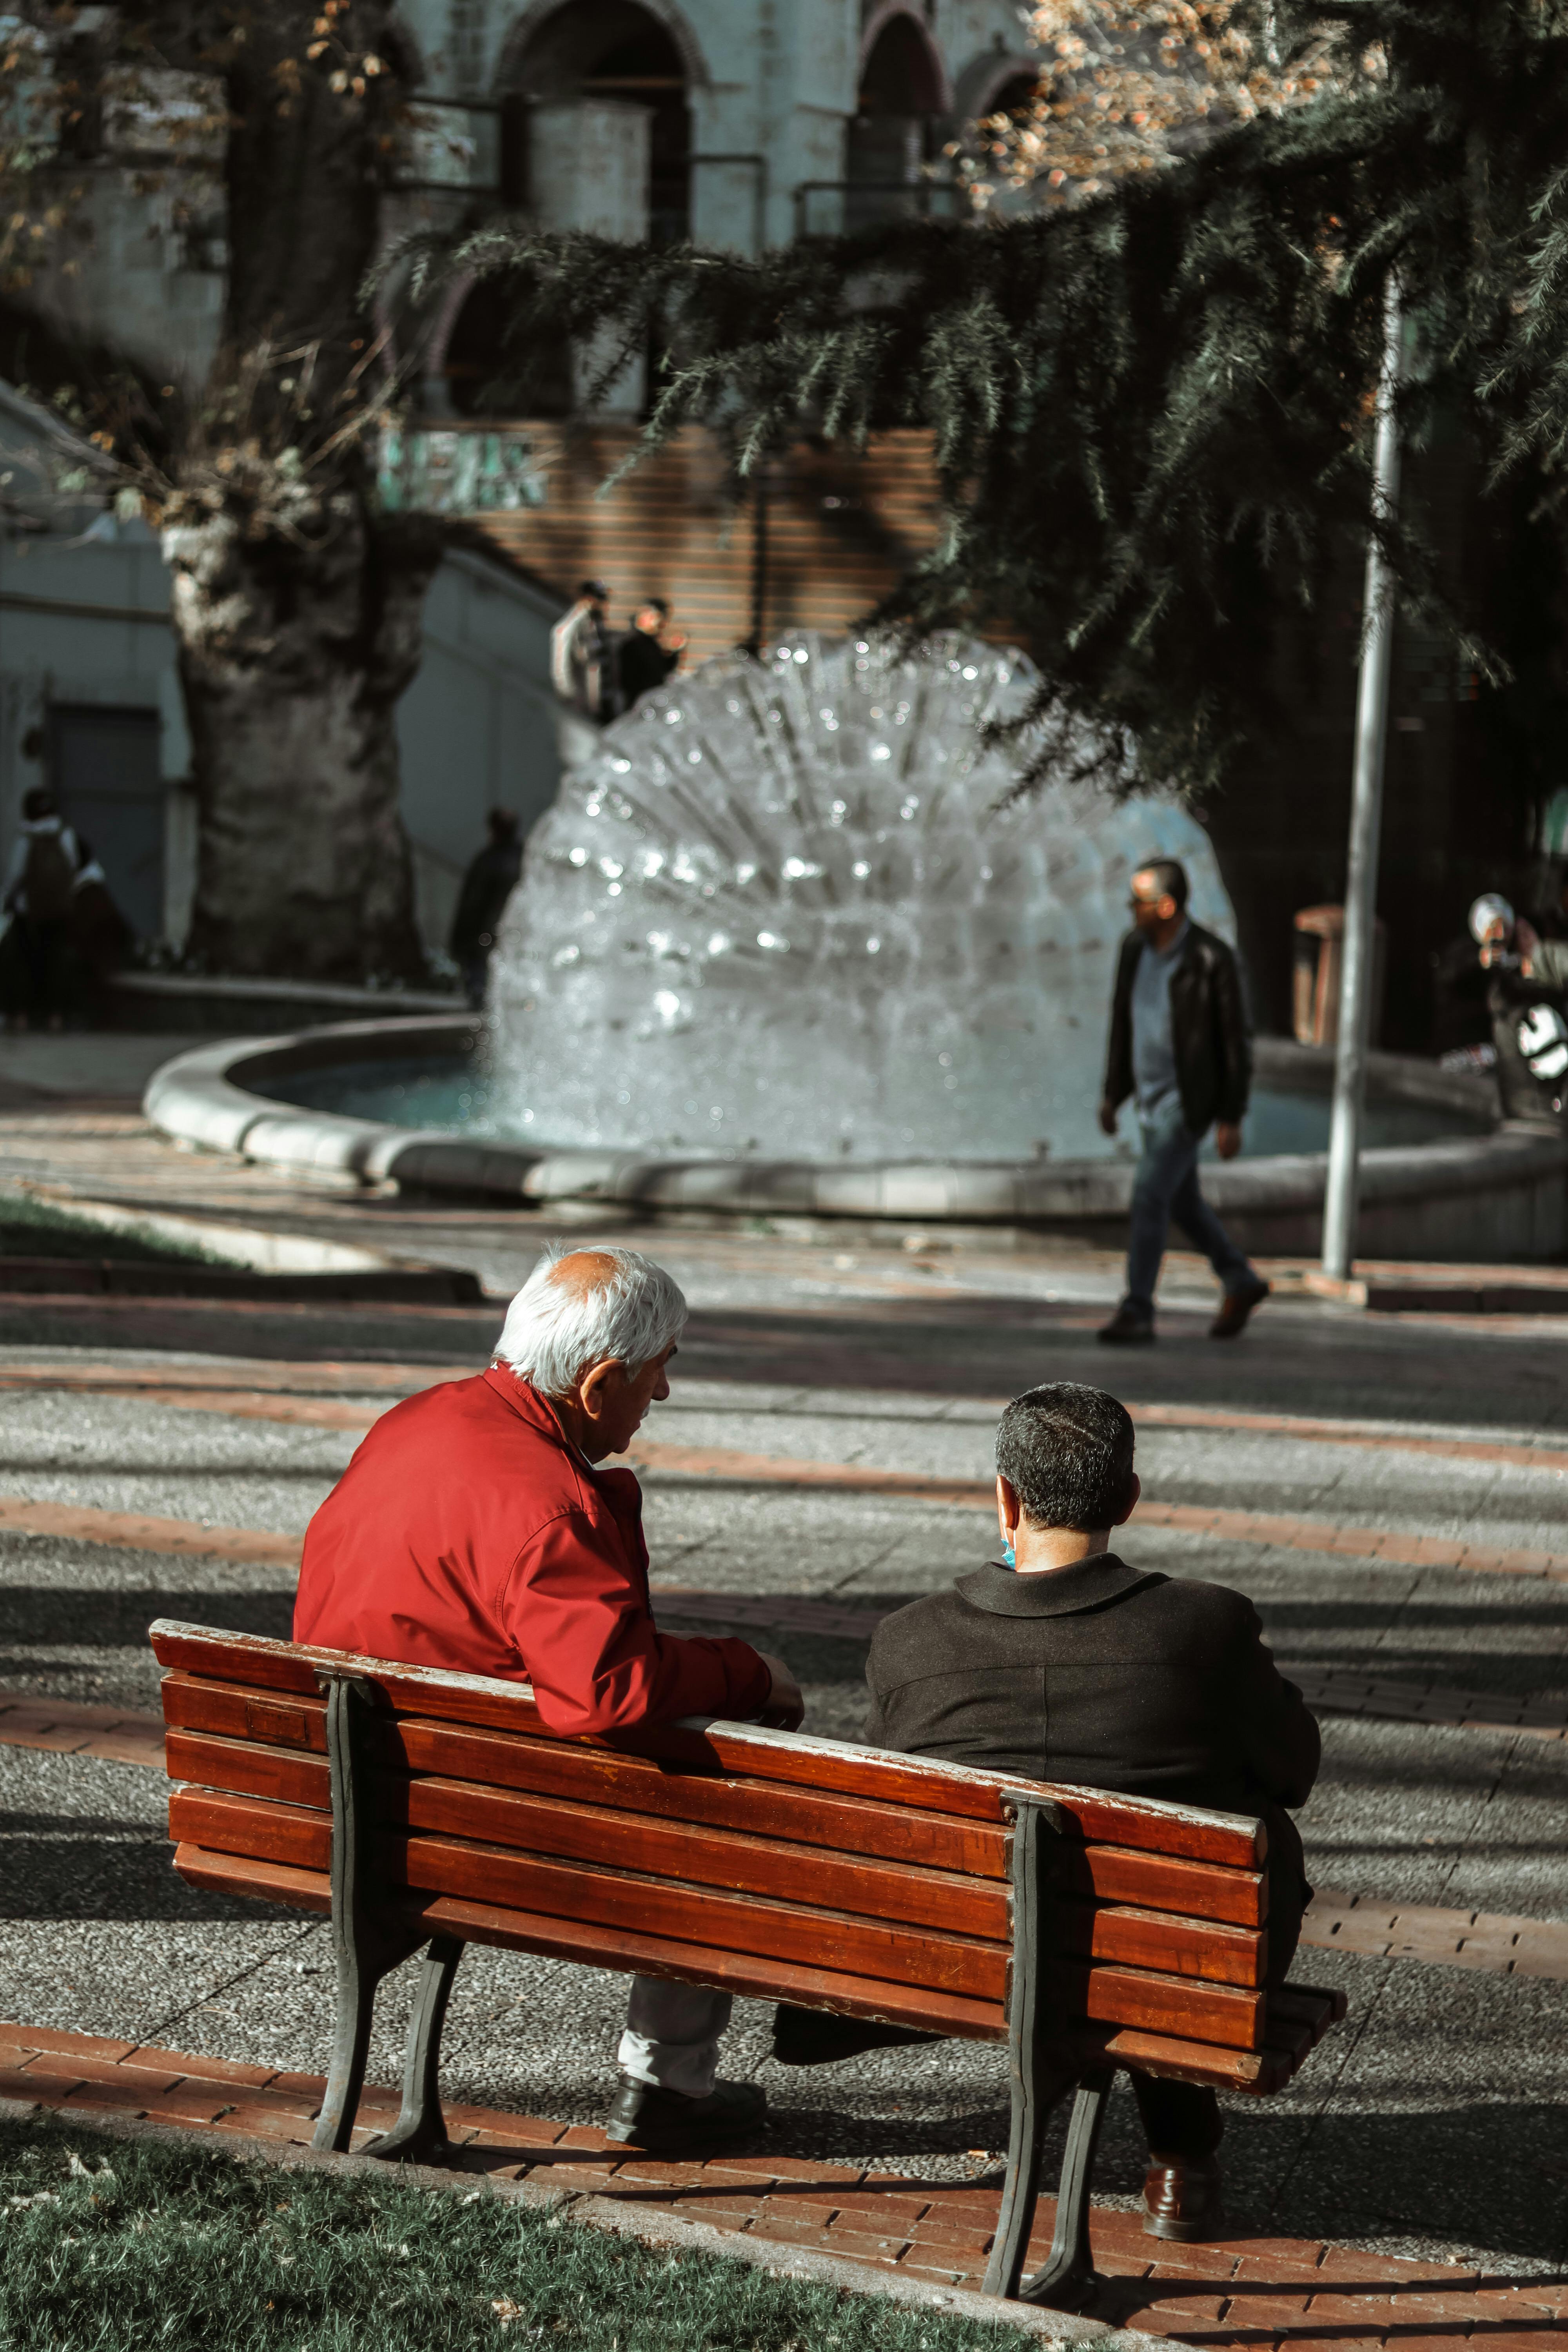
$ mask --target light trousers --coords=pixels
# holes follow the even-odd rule
[[[634,1979],[629,1995],[626,2024],[616,2053],[619,2069],[634,2080],[692,2097],[706,2097],[713,2089],[717,2073],[720,2037],[730,2021],[732,1996],[713,1989],[640,1976]]]

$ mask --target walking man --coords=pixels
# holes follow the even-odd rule
[[[1154,1340],[1154,1292],[1172,1216],[1207,1256],[1226,1293],[1210,1331],[1212,1339],[1234,1339],[1269,1290],[1201,1195],[1196,1171],[1200,1144],[1212,1123],[1220,1158],[1237,1154],[1250,1087],[1251,1048],[1236,956],[1225,940],[1190,922],[1185,869],[1174,859],[1153,858],[1134,872],[1130,903],[1134,927],[1122,943],[1115,983],[1100,1126],[1114,1136],[1121,1103],[1133,1095],[1143,1144],[1131,1202],[1126,1296],[1098,1338],[1108,1344],[1142,1344]]]

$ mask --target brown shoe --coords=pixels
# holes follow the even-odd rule
[[[1152,1318],[1139,1314],[1124,1302],[1119,1307],[1110,1321],[1098,1330],[1096,1337],[1101,1344],[1117,1345],[1152,1344],[1156,1338]]]
[[[1146,2211],[1144,2232],[1167,2241],[1192,2242],[1215,2236],[1222,2218],[1221,2170],[1217,2158],[1212,2156],[1170,2163],[1151,2160],[1142,2189]]]
[[[1228,1339],[1240,1335],[1253,1311],[1270,1295],[1271,1286],[1266,1279],[1256,1277],[1238,1289],[1227,1293],[1209,1329],[1209,1338],[1218,1339]]]

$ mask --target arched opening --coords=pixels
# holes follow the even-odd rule
[[[946,90],[941,64],[923,23],[901,9],[886,19],[873,39],[863,61],[855,117],[847,128],[846,155],[846,226],[851,228],[918,209],[921,200],[912,191],[925,190],[921,168],[936,155],[945,115]],[[901,199],[897,191],[908,185],[910,197]]]
[[[501,65],[500,176],[503,200],[551,227],[587,227],[603,234],[664,244],[677,242],[689,232],[691,165],[689,62],[668,26],[640,0],[568,0],[524,26]],[[447,344],[444,369],[453,406],[462,415],[508,405],[505,386],[518,379],[521,350],[506,334],[519,291],[514,278],[500,278],[478,285],[460,310]],[[523,398],[531,415],[566,415],[573,406],[574,356],[563,347],[531,353]],[[641,371],[647,383],[654,380],[652,364]]]
[[[508,271],[479,280],[461,302],[446,344],[443,370],[451,409],[464,416],[524,412],[537,417],[565,417],[573,409],[571,354],[561,342],[527,352],[510,331],[525,290],[522,273]]]
[[[638,0],[569,0],[538,25],[504,63],[502,77],[502,184],[510,200],[546,215],[550,192],[534,186],[528,128],[532,108],[593,99],[619,100],[644,108],[650,117],[647,233],[657,243],[675,242],[689,234],[690,215],[690,125],[688,64],[668,27]]]

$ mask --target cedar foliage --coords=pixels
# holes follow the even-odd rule
[[[1242,740],[1269,724],[1268,664],[1281,614],[1315,605],[1366,543],[1368,463],[1386,271],[1399,268],[1419,356],[1403,408],[1415,444],[1436,423],[1470,437],[1536,580],[1562,592],[1561,510],[1568,415],[1568,6],[1557,0],[1350,0],[1335,12],[1352,53],[1384,44],[1392,73],[1341,77],[1306,105],[1237,127],[1083,202],[967,225],[902,221],[850,236],[813,238],[750,260],[692,248],[637,248],[503,222],[418,257],[425,275],[498,275],[511,291],[517,397],[527,410],[527,354],[570,336],[606,354],[601,382],[652,336],[668,353],[647,441],[699,420],[735,434],[742,473],[802,431],[852,442],[882,426],[932,430],[946,520],[938,547],[910,569],[882,614],[918,631],[1003,619],[1028,637],[1054,696],[1131,737],[1142,775],[1201,790],[1218,780]],[[1514,675],[1509,609],[1468,609],[1415,529],[1388,534],[1405,599],[1495,686]],[[1321,32],[1311,13],[1287,0],[1258,24],[1285,44]]]

